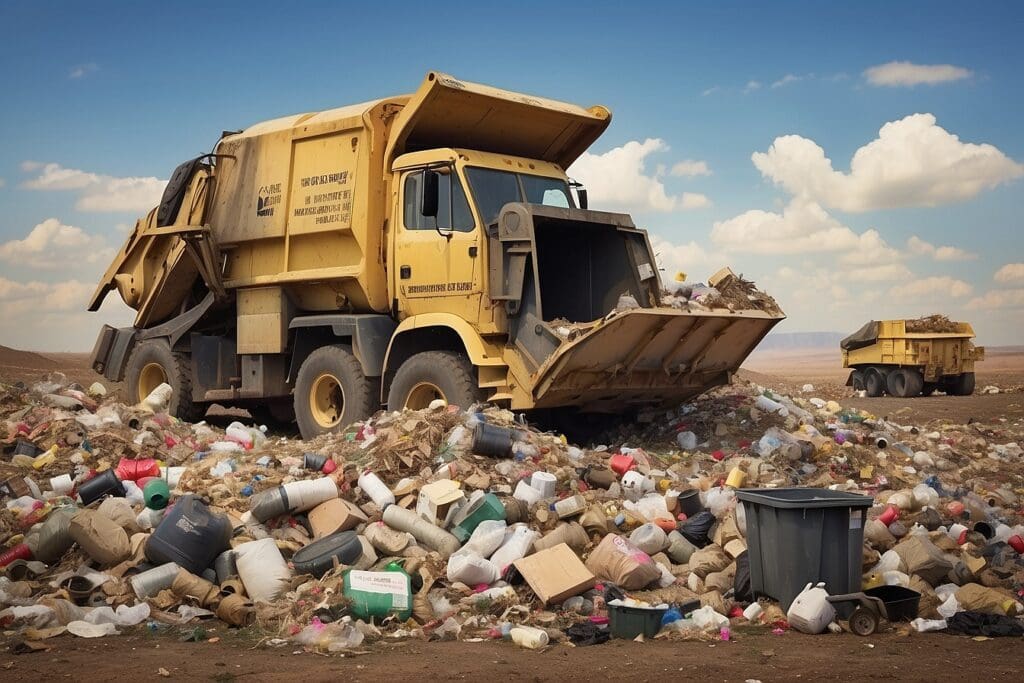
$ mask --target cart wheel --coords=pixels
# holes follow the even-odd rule
[[[878,618],[873,612],[862,607],[858,607],[851,616],[849,620],[849,626],[854,633],[860,636],[867,636],[872,634],[876,631],[878,624]]]

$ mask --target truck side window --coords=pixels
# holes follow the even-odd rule
[[[471,232],[475,226],[465,192],[459,179],[455,176],[455,193],[450,197],[453,173],[441,173],[439,181],[438,217],[424,216],[420,213],[421,180],[422,176],[419,172],[411,172],[406,177],[404,184],[403,204],[404,224],[407,230],[435,230],[439,227],[443,230],[452,229],[459,232]],[[450,209],[454,209],[454,224],[450,217]]]

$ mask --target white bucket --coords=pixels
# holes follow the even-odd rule
[[[557,482],[557,478],[553,474],[543,471],[537,471],[532,474],[530,485],[541,493],[542,498],[547,499],[555,496]]]
[[[51,478],[49,481],[51,490],[58,496],[64,496],[70,493],[74,486],[74,482],[69,474],[65,474]]]

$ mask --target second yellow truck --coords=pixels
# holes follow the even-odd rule
[[[93,366],[111,380],[127,380],[129,399],[138,400],[165,381],[173,388],[171,411],[192,419],[214,402],[296,419],[304,438],[342,427],[379,409],[424,408],[437,398],[465,407],[482,399],[520,410],[571,407],[587,411],[622,412],[641,405],[683,400],[724,382],[782,316],[778,310],[684,310],[663,306],[660,278],[648,238],[627,215],[587,210],[586,193],[572,184],[565,171],[609,126],[610,112],[505,91],[430,72],[415,93],[320,112],[289,116],[223,135],[211,153],[182,164],[173,174],[159,206],[139,221],[104,276],[89,306],[95,311],[113,289],[138,313],[133,327],[104,327],[93,351]]]

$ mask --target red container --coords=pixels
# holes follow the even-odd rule
[[[950,501],[946,507],[947,511],[952,517],[957,518],[963,515],[964,511],[964,506],[962,502],[956,501]]]
[[[1018,553],[1024,555],[1024,537],[1016,533],[1007,540],[1008,544]]]
[[[134,460],[125,458],[121,458],[115,470],[119,479],[137,481],[143,478],[160,476],[160,471],[159,466],[156,460],[151,458]]]
[[[887,526],[899,518],[900,514],[899,508],[894,505],[888,505],[883,513],[878,518],[879,521]]]
[[[609,463],[610,468],[614,471],[621,477],[627,472],[635,468],[636,464],[635,460],[632,455],[615,454],[611,456]]]
[[[2,554],[0,554],[0,567],[5,567],[16,560],[21,559],[28,560],[32,558],[32,552],[27,543],[21,543],[10,548]]]

